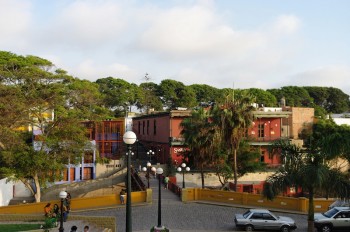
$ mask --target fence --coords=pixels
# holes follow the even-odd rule
[[[268,200],[259,194],[253,194],[237,192],[214,190],[194,188],[187,188],[182,190],[182,201],[198,201],[217,202],[225,204],[233,205],[237,205],[250,207],[269,208],[279,209],[298,212],[306,213],[309,206],[309,202],[307,198],[302,197],[298,198],[288,197],[277,197],[272,201]],[[334,200],[319,199],[315,199],[314,202],[315,212],[323,212],[327,211],[329,206]]]

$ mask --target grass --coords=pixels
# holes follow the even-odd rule
[[[25,231],[39,229],[41,224],[0,224],[0,231],[12,232]]]

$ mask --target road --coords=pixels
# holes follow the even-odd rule
[[[236,231],[234,220],[234,213],[242,213],[246,211],[246,208],[198,203],[184,203],[180,201],[179,197],[168,190],[163,188],[161,190],[161,206],[162,224],[173,232],[201,232],[232,231]],[[157,225],[158,215],[158,180],[152,178],[150,181],[153,192],[153,203],[151,204],[135,206],[132,207],[132,231],[137,232],[149,232],[153,226]],[[118,207],[110,209],[104,209],[89,211],[87,211],[76,213],[81,215],[98,216],[115,216],[117,224],[117,231],[125,231],[125,207]],[[276,215],[282,215],[291,217],[296,221],[298,228],[294,231],[299,232],[307,231],[307,215],[275,212]]]

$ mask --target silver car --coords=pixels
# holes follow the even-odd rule
[[[318,231],[324,232],[328,232],[333,231],[333,229],[350,231],[350,208],[348,207],[335,207],[331,209],[324,213],[318,213],[314,214],[314,224]]]
[[[264,230],[268,231],[275,230],[284,232],[288,232],[297,228],[295,221],[289,217],[280,216],[276,216],[268,210],[264,209],[251,209],[242,214],[236,214],[234,220],[237,228],[242,228],[246,231],[260,230]]]

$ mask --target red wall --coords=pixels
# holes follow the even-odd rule
[[[267,141],[279,139],[281,136],[281,118],[259,118],[254,121],[252,126],[248,131],[248,135],[251,139],[261,141]],[[264,125],[264,135],[261,137],[259,137],[259,125]]]

